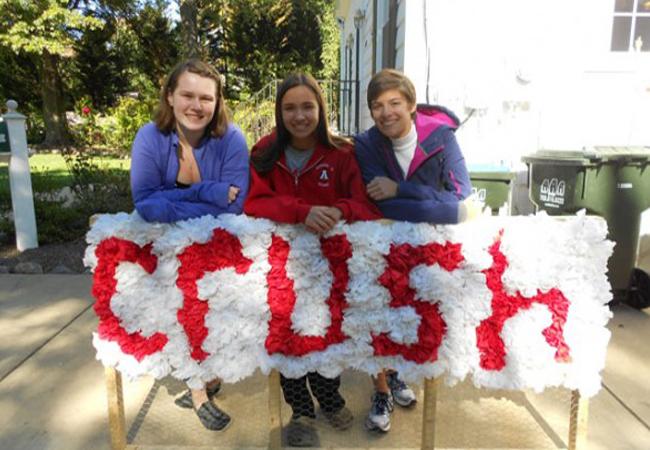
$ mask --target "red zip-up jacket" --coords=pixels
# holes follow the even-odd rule
[[[360,170],[354,157],[351,144],[337,149],[317,144],[310,159],[299,173],[294,174],[287,166],[284,152],[269,172],[260,175],[251,165],[251,182],[248,195],[244,204],[244,212],[248,215],[285,223],[304,223],[312,206],[332,206],[341,210],[344,220],[349,222],[380,219],[381,215],[378,209],[367,197]],[[252,149],[253,154],[266,148],[272,144],[275,137],[273,133],[262,138]]]

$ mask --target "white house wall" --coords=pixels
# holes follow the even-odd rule
[[[404,71],[415,83],[419,102],[439,103],[453,109],[461,119],[473,114],[457,134],[469,163],[488,163],[518,166],[522,155],[540,149],[576,149],[593,145],[650,145],[650,129],[643,120],[650,116],[650,53],[614,53],[609,51],[614,0],[547,0],[543,2],[528,0],[399,0],[398,5],[396,55],[396,68]],[[372,74],[372,0],[351,0],[339,2],[338,14],[345,18],[343,36],[355,33],[353,16],[359,10],[366,12],[361,31],[361,56],[360,128],[364,129],[372,125],[365,101],[367,84]]]
[[[456,111],[462,120],[474,109],[473,115],[457,134],[469,163],[501,163],[516,167],[522,155],[539,149],[576,149],[593,145],[650,145],[650,127],[644,126],[642,117],[650,117],[650,55],[646,53],[613,53],[609,51],[614,0],[548,0],[542,3],[531,0],[505,0],[489,2],[478,0],[427,0],[424,14],[425,0],[408,0],[406,14],[406,46],[404,70],[415,82],[419,100],[443,104]],[[426,55],[430,54],[429,99],[425,96],[427,85]],[[423,38],[425,17],[428,30],[428,40]]]

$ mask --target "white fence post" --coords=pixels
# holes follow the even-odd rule
[[[16,111],[18,104],[13,100],[9,100],[6,104],[8,111],[3,117],[8,129],[9,141],[11,149],[11,157],[9,163],[9,174],[17,249],[21,252],[28,249],[38,247],[36,224],[31,180],[25,126],[26,117]]]

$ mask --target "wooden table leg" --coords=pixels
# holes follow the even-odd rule
[[[282,448],[282,430],[281,407],[281,397],[280,374],[277,370],[272,370],[268,379],[269,385],[268,385],[269,419],[269,450],[278,450]]]
[[[433,450],[435,446],[435,426],[436,418],[437,396],[437,379],[425,379],[424,384],[423,418],[422,425],[421,448],[423,450]]]
[[[112,450],[124,450],[127,444],[126,439],[126,428],[121,374],[115,368],[107,367],[105,370],[105,374],[108,402],[109,428],[111,447]]]
[[[587,433],[588,411],[588,399],[582,398],[578,390],[573,390],[571,393],[570,418],[569,435],[569,442],[568,446],[569,450],[583,450],[587,448]]]

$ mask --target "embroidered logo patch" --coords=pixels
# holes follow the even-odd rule
[[[330,187],[330,178],[332,174],[332,167],[327,163],[321,163],[316,168],[316,172],[318,179],[318,186],[323,187]]]

